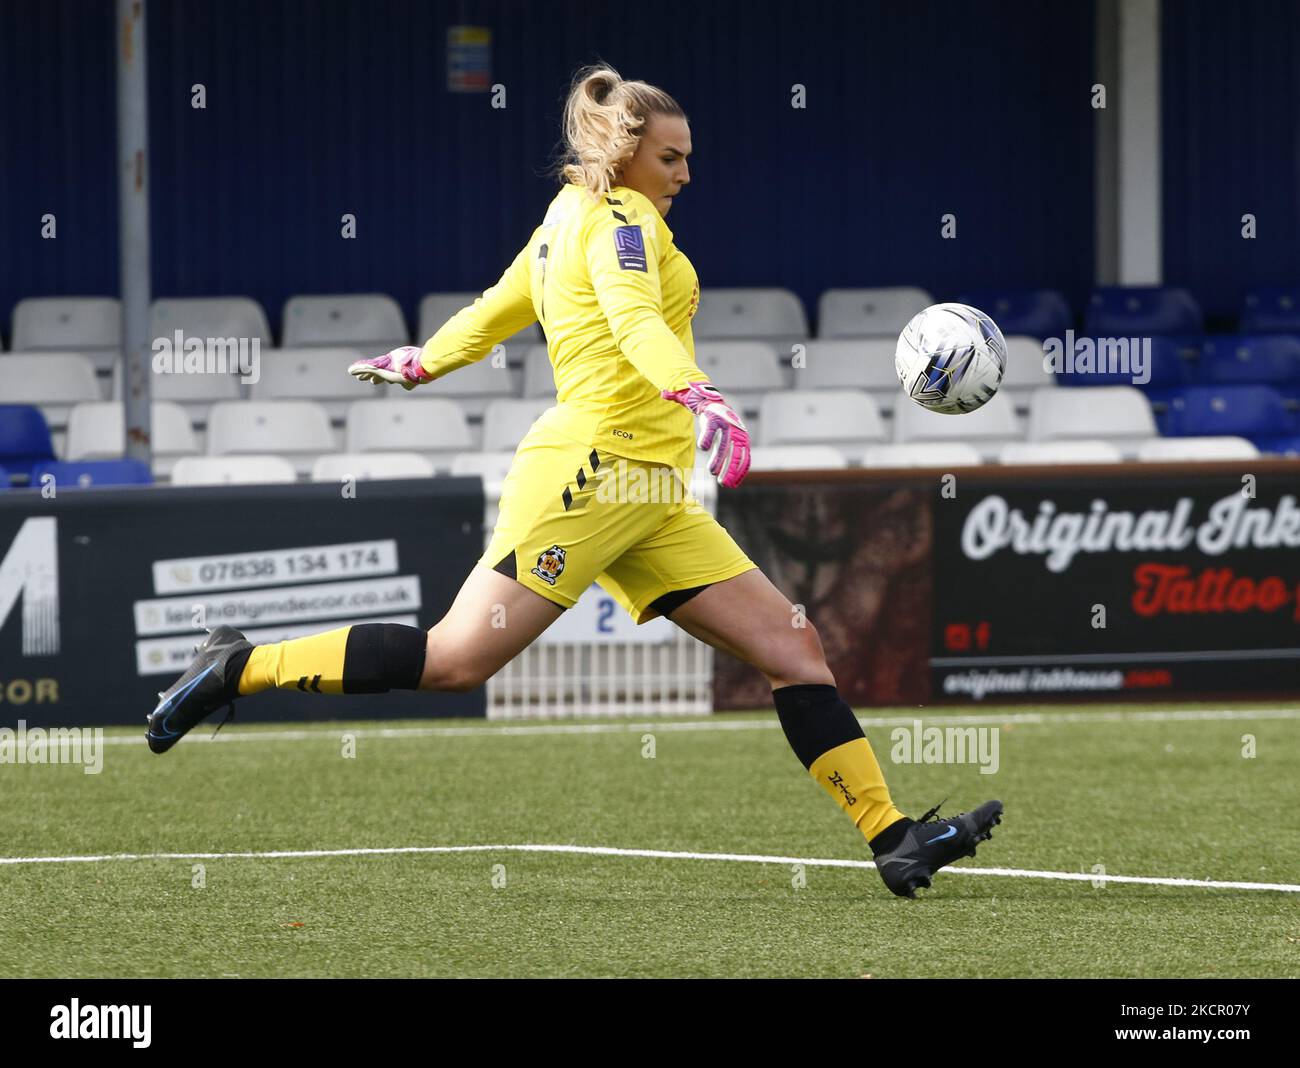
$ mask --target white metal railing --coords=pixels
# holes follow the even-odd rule
[[[637,627],[607,593],[594,587],[550,629],[487,682],[488,717],[494,719],[679,715],[712,714],[713,649],[662,618]],[[496,522],[501,482],[485,479],[485,531],[488,537]],[[712,510],[717,496],[706,488],[699,495],[700,502]]]
[[[500,719],[711,714],[712,710],[712,649],[674,626],[666,642],[586,642],[536,643],[518,656],[488,682],[488,718]]]

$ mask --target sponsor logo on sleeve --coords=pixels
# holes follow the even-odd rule
[[[617,227],[614,232],[615,247],[621,269],[647,272],[647,260],[643,232],[639,226],[628,225]]]

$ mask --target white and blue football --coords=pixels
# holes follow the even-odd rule
[[[895,353],[896,370],[904,391],[914,401],[929,410],[944,414],[961,414],[977,410],[995,394],[1001,383],[1007,365],[1007,348],[1002,333],[992,319],[977,309],[961,303],[943,303],[928,307],[914,316],[900,334]]]

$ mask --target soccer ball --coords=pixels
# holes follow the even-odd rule
[[[997,325],[978,309],[959,303],[944,303],[928,307],[914,316],[900,334],[895,353],[896,371],[904,390],[911,399],[929,410],[944,414],[959,414],[974,411],[987,402],[999,388],[1007,363],[1006,343]]]

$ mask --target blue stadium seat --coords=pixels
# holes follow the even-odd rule
[[[1300,435],[1283,435],[1281,436],[1259,436],[1254,439],[1254,443],[1261,452],[1290,457],[1300,457]]]
[[[1261,287],[1248,292],[1245,298],[1239,326],[1242,333],[1277,333],[1300,332],[1300,287]]]
[[[1160,350],[1162,355],[1153,356],[1155,364],[1171,374],[1175,372],[1172,357],[1177,356],[1180,377],[1175,381],[1152,382],[1141,388],[1147,389],[1180,384],[1189,385],[1198,383],[1199,368],[1204,354],[1204,336],[1200,334],[1180,335],[1153,335],[1151,339],[1153,350]]]
[[[35,485],[45,473],[52,475],[58,486],[83,488],[91,486],[108,486],[142,484],[151,484],[153,480],[148,466],[140,460],[124,459],[117,460],[85,460],[70,462],[46,462],[35,465],[31,472],[31,481]]]
[[[10,476],[7,470],[0,466],[0,492],[8,489],[10,485]]]
[[[1283,397],[1287,407],[1293,411],[1300,412],[1300,379],[1293,379],[1288,382],[1276,384],[1274,388],[1278,389]]]
[[[1174,402],[1181,399],[1186,386],[1146,388],[1143,390],[1149,401],[1159,432],[1162,436],[1168,436],[1174,434],[1170,428],[1171,412]]]
[[[1203,314],[1194,299],[1186,289],[1159,287],[1100,287],[1093,292],[1086,317],[1085,332],[1091,335],[1112,337],[1203,333]]]
[[[1261,385],[1225,385],[1221,386],[1192,386],[1172,391],[1161,429],[1163,434],[1171,436],[1208,436],[1231,435],[1249,438],[1262,448],[1257,439],[1300,434],[1295,412],[1289,410],[1281,393],[1272,387]]]
[[[1206,338],[1197,381],[1208,384],[1269,384],[1282,385],[1300,381],[1300,336],[1289,334],[1267,335],[1229,335]]]
[[[25,477],[32,466],[41,462],[54,460],[55,456],[47,423],[38,407],[27,405],[0,405],[0,463],[13,474]]]
[[[1054,289],[1033,290],[986,290],[967,293],[957,297],[958,302],[970,305],[991,316],[1005,336],[1024,335],[1039,338],[1062,337],[1065,331],[1073,326],[1073,314],[1064,295]]]
[[[1124,370],[1062,371],[1056,373],[1056,381],[1063,386],[1136,385],[1146,391],[1188,384],[1192,379],[1191,368],[1184,354],[1188,347],[1185,339],[1160,336],[1149,337],[1150,345],[1149,381],[1142,383],[1133,382],[1133,372]],[[1100,367],[1115,360],[1104,347],[1097,348],[1095,342],[1104,342],[1108,339],[1094,339],[1094,365]],[[1076,360],[1079,356],[1077,345],[1081,339],[1076,337]],[[1129,354],[1127,358],[1131,361],[1135,355]]]

